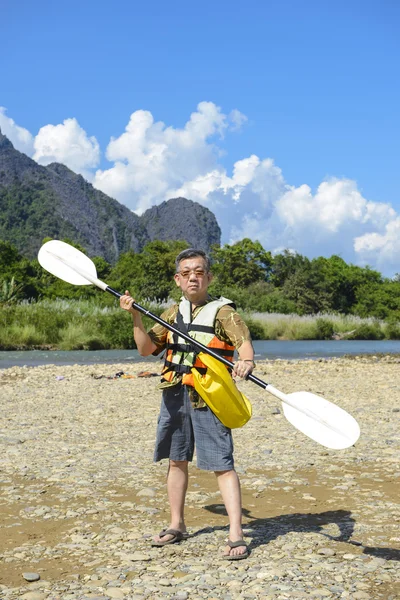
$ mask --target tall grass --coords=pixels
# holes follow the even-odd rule
[[[400,339],[400,326],[396,323],[390,323],[372,318],[362,318],[352,315],[344,315],[325,313],[314,315],[305,315],[252,312],[248,314],[243,313],[244,318],[250,325],[252,331],[252,324],[256,324],[256,339],[277,340],[303,340],[336,339]]]
[[[119,308],[118,304],[111,307],[97,304],[92,301],[82,300],[64,300],[60,299],[34,302],[23,302],[16,305],[0,307],[0,349],[4,350],[38,348],[50,348],[66,350],[89,349],[126,349],[135,347],[132,332],[132,321],[130,315]],[[163,310],[155,305],[148,308],[153,312],[159,314]],[[149,327],[154,323],[144,316],[145,327]]]
[[[67,350],[88,349],[129,349],[135,347],[132,332],[132,321],[130,315],[119,308],[118,303],[111,306],[105,306],[92,300],[68,300],[61,299],[26,302],[0,307],[0,350],[47,348]],[[341,338],[346,339],[400,339],[400,323],[379,321],[371,318],[364,319],[354,316],[331,314],[321,314],[313,316],[301,316],[293,314],[265,313],[242,313],[249,326],[253,339],[280,340],[305,340]],[[160,315],[170,303],[159,304],[142,302],[153,313]],[[150,318],[144,317],[145,328],[150,328],[154,323]]]

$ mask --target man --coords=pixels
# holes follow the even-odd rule
[[[188,462],[192,460],[195,444],[198,468],[215,471],[220,491],[229,517],[229,537],[223,556],[230,561],[248,557],[248,548],[243,539],[240,481],[234,468],[232,432],[222,424],[198,395],[194,389],[191,377],[191,365],[201,368],[192,348],[163,326],[157,324],[148,333],[144,328],[140,313],[132,308],[133,299],[127,290],[120,300],[121,308],[130,312],[133,319],[133,334],[139,353],[143,356],[156,355],[165,350],[165,360],[161,386],[163,393],[157,436],[154,460],[169,459],[167,486],[171,517],[170,526],[154,538],[153,545],[160,546],[181,541],[187,536],[184,514],[185,497],[188,485]],[[232,375],[246,378],[254,368],[254,353],[249,330],[228,299],[213,300],[207,291],[212,279],[209,259],[203,251],[189,248],[180,253],[176,259],[175,283],[183,293],[182,302],[164,312],[161,318],[199,340],[206,339],[206,344],[232,360],[235,348],[240,358],[233,365]]]

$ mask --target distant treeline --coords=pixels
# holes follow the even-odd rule
[[[238,307],[245,311],[269,312],[286,314],[313,315],[326,312],[356,315],[363,318],[370,317],[399,320],[400,314],[400,278],[388,279],[369,267],[360,267],[347,263],[337,255],[312,259],[287,251],[273,256],[258,243],[245,239],[234,244],[214,248],[211,253],[213,280],[210,290],[212,294],[225,296],[235,301]],[[179,252],[188,246],[186,242],[172,241],[152,241],[140,253],[128,252],[122,255],[114,266],[99,257],[92,258],[97,267],[98,277],[120,291],[127,289],[140,301],[165,302],[170,298],[179,298],[179,292],[173,280],[175,269],[174,259]],[[73,286],[55,278],[43,270],[37,261],[24,258],[10,243],[0,241],[0,303],[4,305],[14,301],[46,299],[86,299],[95,298],[100,305],[112,305],[116,301],[92,286]],[[84,252],[84,248],[65,239]]]
[[[384,277],[377,271],[348,264],[338,256],[310,259],[299,254],[286,251],[273,256],[258,243],[245,239],[234,244],[213,248],[211,254],[213,278],[209,293],[232,299],[249,324],[254,339],[330,339],[334,337],[353,339],[400,339],[400,282],[398,278],[390,279]],[[130,348],[133,344],[130,320],[119,308],[116,299],[92,286],[74,286],[61,281],[43,270],[38,261],[25,258],[9,243],[0,241],[0,348],[5,349],[51,346],[65,349],[86,348]],[[189,246],[185,241],[152,241],[140,253],[126,252],[113,266],[100,257],[93,258],[99,278],[121,292],[129,290],[137,300],[159,315],[167,303],[179,299],[180,293],[173,280],[176,254]],[[64,240],[80,249],[86,251],[70,240]]]

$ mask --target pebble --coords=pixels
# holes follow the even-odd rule
[[[144,488],[137,493],[137,496],[154,497],[156,496],[156,493],[154,489],[152,488]]]
[[[398,598],[400,547],[394,524],[399,523],[399,412],[393,409],[400,406],[400,376],[398,360],[361,358],[323,361],[258,361],[258,375],[283,391],[309,390],[333,401],[358,418],[362,432],[359,442],[347,450],[333,451],[311,441],[287,422],[272,396],[247,381],[237,383],[253,403],[253,417],[244,428],[234,431],[236,464],[242,483],[245,537],[252,552],[245,561],[225,561],[220,557],[227,539],[227,517],[213,474],[199,471],[191,464],[187,516],[191,537],[181,543],[153,549],[149,543],[153,535],[170,524],[165,485],[167,460],[154,465],[152,458],[160,395],[157,379],[143,378],[107,380],[93,377],[122,371],[134,374],[142,370],[154,370],[154,363],[124,365],[52,366],[0,370],[0,442],[2,481],[0,491],[2,541],[0,568],[0,596],[2,600],[292,600],[325,598],[335,600],[394,600]]]
[[[123,555],[121,558],[126,561],[130,561],[134,562],[139,561],[150,561],[151,559],[151,555],[140,552],[135,552],[135,553]]]
[[[26,581],[30,582],[34,582],[40,580],[40,575],[37,573],[33,573],[25,572],[27,573],[23,573],[23,577]]]
[[[118,588],[108,588],[107,590],[107,594],[110,598],[117,599],[121,599],[125,597],[126,593],[122,590]]]
[[[325,548],[319,548],[317,552],[322,555],[327,556],[333,556],[337,553],[331,548],[327,548],[323,547]]]

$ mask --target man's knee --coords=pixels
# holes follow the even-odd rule
[[[188,461],[175,461],[170,459],[169,462],[170,469],[171,468],[177,468],[184,469],[188,467]]]
[[[235,472],[234,469],[225,469],[227,470],[215,471],[214,472],[217,477],[223,475],[230,473],[234,473]]]

